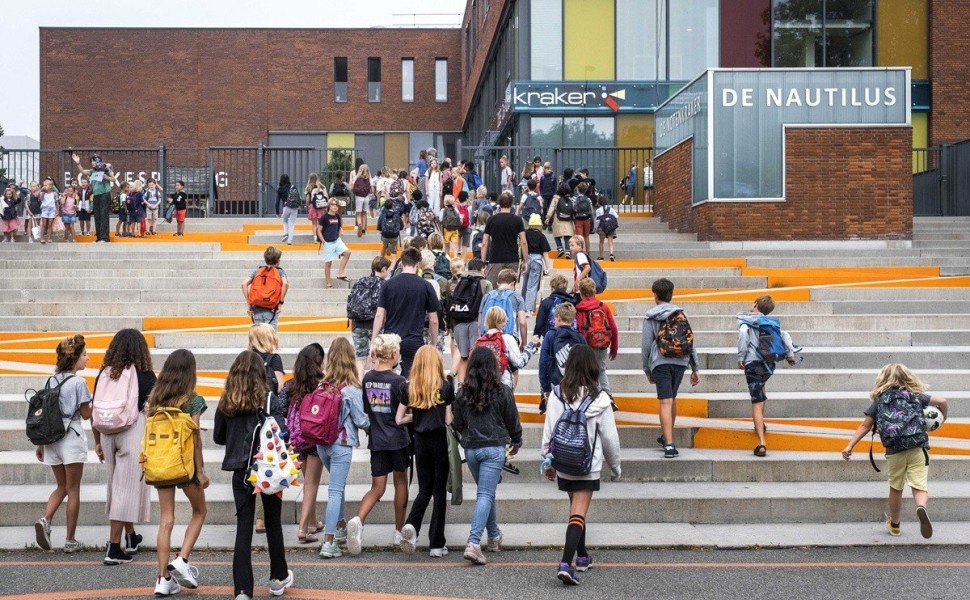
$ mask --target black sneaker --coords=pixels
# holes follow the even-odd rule
[[[661,448],[665,448],[667,445],[663,435],[659,436],[658,437],[656,441]]]
[[[144,537],[134,532],[130,534],[125,534],[125,553],[130,554],[136,554]]]
[[[558,249],[557,252],[557,258],[561,258],[564,256],[565,252],[563,249]]]
[[[673,444],[664,446],[664,458],[673,458],[678,456],[679,452]]]
[[[539,414],[545,414],[547,407],[547,398],[544,396],[540,396],[539,404],[538,409]]]
[[[111,544],[109,541],[103,561],[104,565],[110,566],[123,564],[131,562],[133,557],[120,549],[120,544]]]

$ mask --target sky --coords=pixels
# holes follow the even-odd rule
[[[458,25],[466,0],[356,0],[349,2],[338,0],[101,0],[93,4],[71,0],[14,0],[5,4],[3,12],[3,49],[0,65],[6,82],[16,84],[0,96],[0,124],[8,135],[26,135],[39,140],[39,27],[288,27],[313,28],[376,27],[396,25]]]

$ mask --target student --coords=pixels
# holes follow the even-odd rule
[[[493,306],[484,314],[485,332],[475,343],[473,347],[486,347],[492,350],[498,360],[502,383],[508,387],[514,390],[517,383],[517,372],[526,366],[537,348],[538,340],[534,338],[525,348],[520,350],[518,342],[514,336],[503,332],[508,318],[504,310],[497,306]]]
[[[147,229],[148,235],[152,236],[156,235],[156,227],[159,209],[161,205],[163,189],[158,184],[155,179],[149,179],[147,189],[144,193],[144,197],[146,213]]]
[[[547,406],[547,399],[554,386],[558,385],[564,375],[565,363],[573,347],[580,345],[586,345],[586,339],[573,327],[576,320],[576,308],[572,303],[564,302],[556,307],[554,313],[554,327],[548,329],[541,343],[539,366],[539,376],[541,392],[539,406],[539,414],[545,414]]]
[[[503,192],[499,197],[499,210],[487,222],[482,242],[481,252],[483,256],[488,258],[487,262],[488,266],[487,276],[494,286],[498,286],[497,278],[500,272],[506,269],[512,269],[517,275],[522,267],[522,261],[528,254],[524,223],[518,215],[512,213],[513,198],[511,193]]]
[[[565,585],[579,585],[576,571],[585,572],[592,566],[593,561],[586,549],[586,516],[594,493],[600,489],[600,479],[604,461],[608,464],[612,473],[611,481],[617,481],[621,476],[620,443],[609,394],[597,386],[600,375],[599,360],[589,346],[577,346],[569,355],[565,363],[565,374],[560,383],[553,391],[552,400],[545,417],[541,450],[544,476],[550,481],[557,481],[559,490],[567,493],[571,504],[562,557],[556,575]],[[550,446],[557,425],[567,405],[572,410],[579,410],[588,399],[589,403],[585,411],[587,432],[592,452],[592,461],[589,473],[584,475],[572,475],[555,470],[552,465],[553,450]],[[572,565],[575,556],[575,571]]]
[[[64,241],[72,243],[75,242],[75,235],[74,226],[77,220],[77,203],[76,188],[72,185],[68,185],[60,198],[59,211],[64,229]]]
[[[44,516],[34,524],[37,545],[44,550],[51,550],[51,522],[63,501],[67,498],[66,535],[63,551],[68,554],[80,551],[84,546],[75,538],[80,508],[80,499],[79,495],[84,466],[88,457],[88,439],[81,421],[91,419],[91,397],[84,379],[75,374],[86,367],[88,359],[83,335],[75,335],[61,340],[56,349],[57,360],[54,375],[48,379],[45,387],[52,388],[62,384],[59,394],[59,403],[66,431],[63,437],[53,444],[37,446],[35,453],[38,460],[51,467],[57,484],[48,500]]]
[[[123,182],[119,187],[119,193],[115,200],[114,206],[116,207],[114,211],[118,218],[115,231],[117,237],[127,237],[128,205],[128,201],[127,197],[131,187],[128,182]]]
[[[206,516],[205,491],[210,482],[205,470],[203,454],[201,429],[196,429],[194,436],[194,459],[195,473],[191,481],[173,486],[156,486],[159,503],[160,520],[157,537],[158,572],[155,589],[155,597],[178,594],[181,590],[181,584],[193,589],[198,587],[198,569],[188,563],[193,548],[199,537]],[[174,407],[191,416],[197,427],[207,407],[204,398],[196,392],[196,360],[191,351],[179,349],[171,353],[166,360],[148,399],[146,410],[149,417],[161,408]],[[191,505],[192,514],[185,531],[177,557],[170,563],[171,537],[175,519],[175,488],[182,490]]]
[[[285,271],[279,267],[281,252],[271,245],[264,252],[264,267],[253,270],[250,275],[242,284],[242,291],[249,308],[249,315],[254,323],[265,323],[270,325],[274,330],[278,329],[279,313],[288,291],[288,281]],[[250,293],[257,277],[262,275],[264,270],[277,270],[281,281],[278,304],[273,308],[254,306],[250,304]],[[266,290],[267,286],[260,282],[261,288]],[[271,281],[268,277],[267,282]]]
[[[542,231],[542,219],[538,213],[533,213],[528,219],[528,228],[526,232],[526,238],[528,250],[528,258],[523,276],[522,294],[525,298],[525,310],[530,314],[535,313],[542,278],[551,271],[553,264],[549,257],[550,247],[548,240]]]
[[[483,211],[478,213],[475,219],[475,225],[471,239],[471,247],[472,257],[475,259],[483,260],[481,253],[481,246],[485,228],[491,213],[486,211]]]
[[[280,399],[288,405],[287,419],[299,419],[300,406],[306,397],[316,389],[323,379],[324,352],[321,344],[313,343],[300,350],[294,363],[293,376],[283,387],[280,393]],[[315,505],[323,467],[315,444],[306,443],[302,438],[291,437],[289,441],[294,451],[301,457],[304,476],[304,485],[297,537],[299,543],[313,543],[319,541],[314,535],[316,531]]]
[[[433,344],[440,352],[444,353],[444,342],[447,331],[447,322],[445,318],[445,307],[450,305],[450,284],[448,280],[438,274],[435,269],[437,261],[434,253],[427,249],[422,252],[421,276],[432,288],[439,303],[439,309],[437,313],[437,321],[438,325],[435,337],[431,337],[430,324],[430,318],[425,320],[423,332],[423,344]]]
[[[444,199],[444,207],[441,212],[439,219],[442,226],[445,247],[449,255],[452,257],[460,256],[461,244],[460,238],[461,222],[461,216],[455,204],[454,197],[447,195]]]
[[[144,189],[144,184],[140,179],[136,179],[132,185],[131,191],[128,195],[128,237],[136,237],[136,232],[142,226],[144,218],[145,203],[143,191]],[[139,231],[137,237],[144,237],[144,233]]]
[[[403,227],[402,220],[402,215],[396,211],[391,200],[386,200],[380,211],[378,217],[378,229],[381,234],[382,247],[380,256],[385,257],[390,256],[397,253],[400,237],[400,233]]]
[[[364,409],[370,420],[368,447],[370,451],[370,460],[372,480],[371,488],[362,498],[357,515],[347,522],[347,539],[348,551],[355,555],[361,553],[363,525],[366,518],[385,492],[388,474],[393,473],[394,495],[394,523],[393,544],[399,547],[401,543],[401,530],[404,525],[408,494],[407,470],[411,463],[408,448],[410,440],[407,430],[399,426],[395,420],[398,405],[408,403],[404,391],[406,379],[393,370],[401,359],[401,338],[393,334],[381,334],[372,341],[371,360],[374,368],[365,374],[362,384],[365,399]]]
[[[656,441],[664,448],[664,458],[673,458],[680,455],[673,441],[673,432],[676,416],[676,397],[685,372],[689,365],[691,371],[690,381],[692,386],[697,386],[700,380],[699,360],[693,343],[686,344],[689,348],[683,348],[682,356],[665,356],[661,353],[658,342],[658,332],[668,319],[677,312],[683,313],[681,308],[671,303],[675,286],[670,280],[663,278],[653,282],[652,289],[656,305],[645,314],[642,332],[641,352],[643,369],[650,383],[656,384],[662,435]]]
[[[82,176],[80,179],[80,187],[78,191],[78,220],[80,224],[80,235],[88,235],[90,231],[91,218],[93,213],[93,196],[88,178]]]
[[[442,175],[437,158],[430,158],[429,165],[426,175],[425,196],[433,213],[436,214],[440,211],[442,198]]]
[[[307,217],[310,222],[314,236],[313,238],[315,243],[322,244],[321,231],[321,218],[327,213],[328,199],[326,187],[320,180],[316,173],[310,173],[305,188],[303,197],[307,208]]]
[[[615,360],[618,352],[618,328],[610,307],[595,297],[595,284],[591,278],[585,278],[579,282],[578,288],[581,299],[576,306],[576,318],[577,328],[593,351],[599,363],[599,389],[607,392],[611,390],[607,374],[607,358],[611,361]]]
[[[481,333],[486,333],[485,316],[490,307],[497,306],[503,309],[507,319],[504,325],[504,332],[510,334],[515,340],[520,349],[524,349],[528,339],[525,306],[525,301],[519,293],[514,290],[518,277],[516,271],[509,269],[504,269],[497,275],[497,288],[487,293],[482,301],[480,313]]]
[[[520,198],[517,208],[517,212],[527,224],[532,214],[540,215],[540,221],[542,212],[541,200],[538,195],[537,191],[539,182],[535,179],[530,179],[527,185],[526,190]]]
[[[52,242],[53,224],[54,220],[58,215],[58,194],[54,187],[54,181],[49,177],[44,179],[40,195],[40,215],[42,222],[42,226],[41,243],[45,243]]]
[[[407,402],[398,405],[395,419],[398,425],[413,424],[414,432],[414,458],[419,488],[401,533],[401,550],[409,554],[415,553],[417,540],[428,504],[433,499],[434,504],[429,529],[430,556],[440,558],[448,554],[444,532],[447,509],[446,498],[446,485],[449,473],[449,457],[446,425],[451,424],[454,390],[451,382],[445,378],[441,356],[433,347],[426,345],[418,350],[404,393]]]
[[[38,225],[37,219],[39,219],[41,214],[41,185],[35,181],[29,182],[29,190],[26,196],[24,208],[24,233],[28,240],[28,243],[34,243],[35,241],[32,231],[32,228]]]
[[[539,306],[533,333],[533,335],[541,339],[544,338],[546,331],[554,327],[555,311],[559,304],[566,302],[576,305],[577,301],[576,297],[568,292],[568,281],[565,276],[557,273],[550,278],[550,295],[543,299]]]
[[[14,184],[10,184],[3,190],[3,196],[0,200],[0,216],[2,216],[2,222],[3,242],[13,243],[15,234],[19,227],[20,223],[17,213],[17,207],[20,202],[20,193]]]
[[[473,228],[473,224],[472,217],[473,209],[469,194],[466,192],[458,194],[455,207],[459,214],[461,222],[459,233],[459,255],[464,257],[471,248],[471,236]],[[477,189],[476,194],[488,195],[487,189],[484,185],[480,185]]]
[[[618,219],[615,212],[609,205],[606,196],[600,195],[598,198],[598,206],[594,221],[593,230],[597,233],[599,240],[599,253],[598,260],[603,261],[604,251],[604,244],[608,241],[609,251],[609,260],[615,263],[615,246],[616,232],[618,228]]]
[[[177,230],[174,236],[177,237],[184,236],[185,223],[186,217],[188,196],[184,190],[186,184],[181,180],[177,180],[175,184],[175,193],[169,197],[174,207],[175,213],[175,217],[177,224]]]
[[[351,330],[358,368],[358,379],[362,378],[365,371],[369,368],[368,363],[373,326],[382,287],[389,276],[391,263],[388,259],[382,256],[377,256],[372,260],[370,275],[360,278],[354,284],[347,299],[348,317],[351,322]]]
[[[346,338],[337,338],[332,343],[327,357],[324,380],[340,389],[342,398],[339,421],[340,432],[336,441],[329,446],[318,445],[316,450],[323,464],[329,472],[328,497],[324,537],[319,556],[326,559],[339,558],[342,554],[339,546],[348,544],[347,526],[344,518],[345,488],[352,462],[353,449],[359,446],[359,429],[370,429],[370,421],[365,412],[360,381],[357,372],[353,349]]]
[[[554,197],[557,192],[557,183],[555,174],[551,162],[546,161],[543,165],[543,172],[539,179],[539,185],[538,192],[542,200],[542,210],[541,214],[544,221],[547,221],[545,217],[548,213]]]
[[[500,158],[500,171],[501,191],[507,191],[514,192],[514,173],[509,165],[507,156],[503,154]]]
[[[929,445],[927,437],[916,447],[905,448],[887,428],[883,428],[883,423],[894,421],[891,413],[895,412],[904,418],[915,412],[914,419],[922,420],[922,410],[929,405],[939,409],[945,420],[948,414],[948,401],[941,396],[925,394],[925,387],[918,377],[902,364],[886,364],[880,371],[870,394],[871,405],[866,409],[864,419],[842,452],[843,459],[849,460],[856,444],[870,431],[877,428],[886,451],[889,486],[888,513],[885,525],[890,535],[897,536],[901,535],[900,518],[904,485],[908,483],[912,490],[922,537],[928,539],[932,536],[933,528],[927,510],[929,497],[928,490]],[[914,434],[925,433],[925,427],[911,432]],[[908,428],[900,427],[894,431],[910,432]]]
[[[144,407],[156,381],[152,366],[151,355],[143,334],[136,329],[123,329],[116,333],[104,355],[102,367],[95,380],[92,411],[97,416],[99,403],[105,401],[104,395],[109,379],[120,383],[134,376],[137,392],[137,419],[130,427],[115,433],[99,432],[97,418],[93,420],[95,451],[99,459],[106,465],[107,489],[106,510],[110,523],[109,539],[103,561],[105,565],[116,565],[132,561],[131,554],[136,553],[143,538],[135,532],[134,524],[150,522],[150,488],[143,482],[141,465],[138,461],[145,424]],[[125,549],[121,546],[123,530]]]
[[[415,214],[414,225],[416,233],[428,238],[437,233],[439,227],[438,218],[428,203],[422,196],[421,191],[416,189],[412,197],[415,208]]]
[[[474,310],[474,317],[469,321],[457,321],[451,315],[449,318],[452,330],[452,344],[451,351],[453,362],[451,372],[456,375],[458,381],[463,381],[469,355],[475,342],[480,336],[480,313],[471,306],[469,310]],[[470,279],[479,283],[482,300],[492,289],[492,285],[484,276],[485,265],[480,259],[473,259],[468,262],[466,271],[459,270],[452,280],[451,296],[453,300],[458,286],[463,279]],[[452,263],[452,268],[463,265],[463,261],[456,258]]]
[[[568,184],[562,183],[558,188],[545,214],[546,222],[551,224],[551,230],[557,249],[557,258],[572,258],[568,241],[576,232],[574,221],[572,215],[572,206],[571,191]]]
[[[282,499],[276,495],[256,493],[247,481],[253,446],[253,435],[260,423],[260,412],[265,407],[268,391],[263,361],[257,353],[246,350],[238,355],[230,368],[215,416],[213,439],[215,443],[226,447],[221,470],[232,472],[232,488],[236,513],[236,529],[233,556],[233,586],[237,600],[249,600],[253,597],[254,577],[252,566],[252,542],[254,514],[258,496],[264,508],[270,567],[268,590],[271,595],[280,597],[293,583],[293,572],[287,567],[281,522]]]
[[[592,220],[595,214],[591,198],[588,194],[590,190],[590,184],[585,180],[577,185],[575,194],[572,199],[574,214],[574,224],[576,231],[576,236],[581,236],[584,241],[583,248],[587,250],[590,246],[590,237]]]
[[[279,347],[279,339],[276,330],[266,323],[256,323],[250,327],[248,337],[248,350],[256,352],[264,362],[267,383],[272,393],[277,394],[281,391],[284,381],[284,370],[282,360],[278,353]]]
[[[367,223],[367,212],[369,199],[374,193],[374,187],[371,180],[371,172],[368,165],[362,163],[358,168],[351,187],[355,203],[355,223],[357,236],[361,237],[366,233]]]
[[[325,279],[327,288],[332,288],[331,273],[331,265],[333,261],[339,260],[338,272],[336,278],[349,283],[350,279],[345,275],[346,267],[352,254],[342,239],[342,219],[339,213],[340,207],[337,199],[331,198],[329,201],[326,214],[320,217],[320,221],[324,243],[323,248]]]
[[[463,557],[477,565],[484,565],[488,563],[481,547],[482,533],[487,530],[488,538],[487,551],[501,552],[502,533],[498,526],[495,495],[506,460],[506,446],[510,446],[508,455],[515,455],[522,444],[522,430],[512,390],[500,384],[495,377],[498,367],[494,354],[488,348],[475,348],[470,355],[466,378],[456,397],[453,427],[460,436],[468,467],[478,487],[469,535]]]
[[[764,412],[766,399],[765,386],[775,369],[775,361],[765,361],[758,351],[759,343],[758,318],[770,314],[776,307],[771,295],[765,295],[757,298],[753,303],[748,313],[739,313],[737,317],[739,325],[737,348],[738,368],[743,369],[749,393],[751,398],[752,418],[755,432],[758,438],[758,444],[754,450],[754,455],[760,457],[766,456]],[[780,338],[786,350],[785,360],[791,365],[795,364],[794,350],[790,335],[784,331],[780,331]]]

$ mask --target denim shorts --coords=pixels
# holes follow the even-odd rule
[[[62,223],[65,225],[71,225],[77,222],[77,216],[73,215],[61,214]]]
[[[658,399],[675,399],[687,367],[683,365],[667,364],[662,364],[655,367],[651,373],[656,385]]]

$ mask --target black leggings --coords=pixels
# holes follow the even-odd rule
[[[449,458],[447,442],[447,429],[441,428],[426,433],[416,432],[414,437],[415,461],[419,486],[419,490],[406,521],[419,532],[429,501],[434,502],[429,529],[429,548],[442,548],[446,545],[444,533],[447,509],[446,498],[446,485],[449,474]]]
[[[267,542],[270,558],[270,578],[281,580],[288,578],[288,572],[281,523],[282,500],[277,495],[253,494],[253,488],[247,484],[248,470],[241,469],[233,471],[232,486],[236,510],[237,525],[232,565],[233,575],[234,594],[244,594],[253,597],[254,578],[252,564],[252,542],[256,502],[257,495],[263,503]]]

